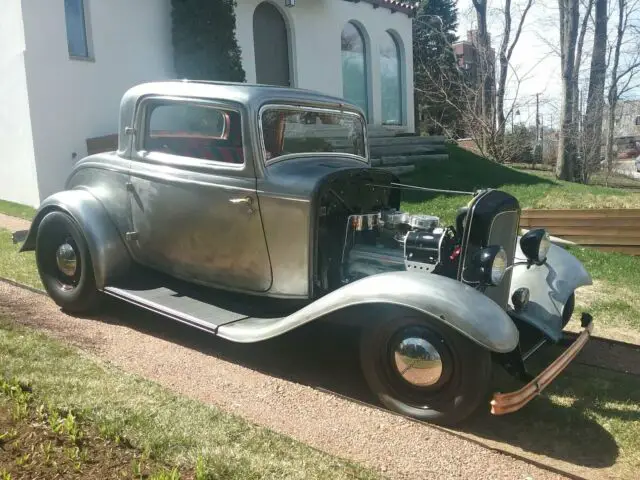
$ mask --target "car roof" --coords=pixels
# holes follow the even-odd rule
[[[138,99],[142,96],[156,95],[200,98],[221,99],[239,103],[250,109],[258,110],[264,103],[277,102],[311,104],[344,109],[364,113],[359,107],[342,98],[328,95],[316,91],[290,87],[232,82],[189,80],[185,79],[142,83],[130,88],[124,95],[122,99],[122,109],[132,114]]]

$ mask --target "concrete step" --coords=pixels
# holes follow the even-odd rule
[[[428,162],[448,160],[448,154],[431,154],[427,155],[402,155],[378,157],[374,157],[381,165],[394,165],[419,164]]]
[[[376,146],[370,147],[370,154],[374,157],[397,156],[402,155],[400,156],[427,154],[443,154],[447,152],[445,144],[388,144],[386,145]]]
[[[445,139],[443,136],[402,136],[380,137],[369,138],[369,146],[382,146],[391,144],[396,145],[433,144],[444,145]]]
[[[416,168],[414,165],[401,165],[403,166],[385,167],[380,167],[395,174],[399,176],[413,172]]]

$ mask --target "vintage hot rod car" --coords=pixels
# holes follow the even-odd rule
[[[555,378],[580,351],[593,330],[591,316],[583,313],[581,334],[536,379],[525,369],[525,360],[546,342],[559,343],[573,311],[575,289],[592,281],[577,258],[551,242],[545,231],[538,229],[519,236],[520,205],[515,197],[492,188],[469,193],[470,201],[459,209],[454,226],[442,225],[437,217],[400,212],[403,191],[431,190],[402,184],[392,172],[371,166],[365,119],[360,109],[342,99],[293,88],[200,81],[166,81],[137,85],[125,93],[121,102],[117,151],[91,155],[76,163],[64,190],[43,200],[20,251],[35,251],[39,272],[48,293],[64,310],[84,313],[108,294],[234,342],[261,342],[339,312],[361,326],[360,359],[365,379],[383,404],[394,411],[434,423],[453,424],[469,416],[486,399],[492,364],[499,364],[525,384],[519,391],[493,394],[491,411],[502,415],[522,408]]]

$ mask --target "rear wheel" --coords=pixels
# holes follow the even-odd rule
[[[386,407],[401,414],[421,420],[443,425],[452,425],[460,422],[474,413],[485,398],[491,377],[491,353],[443,324],[428,317],[404,316],[393,320],[380,322],[363,333],[361,348],[361,363],[364,375],[372,390]]]
[[[99,299],[89,250],[84,236],[75,222],[68,214],[56,211],[46,215],[41,222],[38,229],[36,241],[36,258],[38,270],[43,284],[50,297],[64,310],[76,313],[87,312],[95,307]]]

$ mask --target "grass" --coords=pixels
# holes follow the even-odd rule
[[[43,287],[39,277],[36,265],[34,252],[28,252],[18,253],[19,245],[13,243],[11,233],[7,230],[0,228],[0,277],[8,278],[15,281],[28,285],[32,287],[42,289]]]
[[[20,218],[27,220],[32,220],[35,215],[36,211],[34,208],[24,205],[16,203],[3,200],[0,200],[0,213]]]
[[[640,391],[637,376],[580,364],[575,360],[548,388],[541,396],[516,413],[502,417],[480,418],[465,429],[468,434],[484,440],[497,440],[502,448],[529,456],[587,478],[635,479],[640,468]],[[562,350],[553,348],[531,358],[536,368],[541,368],[553,360]],[[556,460],[565,463],[557,465]]]
[[[104,444],[106,452],[124,444],[129,450],[119,455],[124,459],[139,458],[142,452],[154,467],[168,466],[186,472],[201,471],[200,478],[250,479],[265,478],[309,479],[378,478],[373,472],[330,456],[280,434],[253,425],[240,418],[223,412],[218,409],[174,394],[156,384],[95,361],[84,354],[44,335],[0,320],[0,383],[11,384],[12,378],[31,390],[29,406],[44,405],[48,412],[59,412],[58,419],[63,419],[70,411],[75,418],[82,420],[80,429]],[[19,448],[14,450],[14,462],[27,452]],[[23,408],[24,418],[31,418],[33,409]]]
[[[180,479],[191,473],[167,466],[130,446],[125,442],[105,438],[95,425],[71,411],[58,409],[40,401],[30,387],[15,380],[0,379],[0,466],[0,478],[53,478],[84,479],[121,478]]]
[[[471,191],[482,188],[499,188],[515,196],[519,201],[522,208],[640,208],[640,192],[629,191],[605,186],[583,185],[556,180],[552,177],[543,173],[535,174],[497,164],[454,145],[448,145],[450,160],[446,162],[435,162],[429,163],[402,178],[403,182],[431,188]],[[470,197],[455,195],[440,195],[412,192],[406,196],[402,206],[406,211],[417,213],[427,213],[437,215],[450,225],[454,221],[456,210],[468,202]]]

